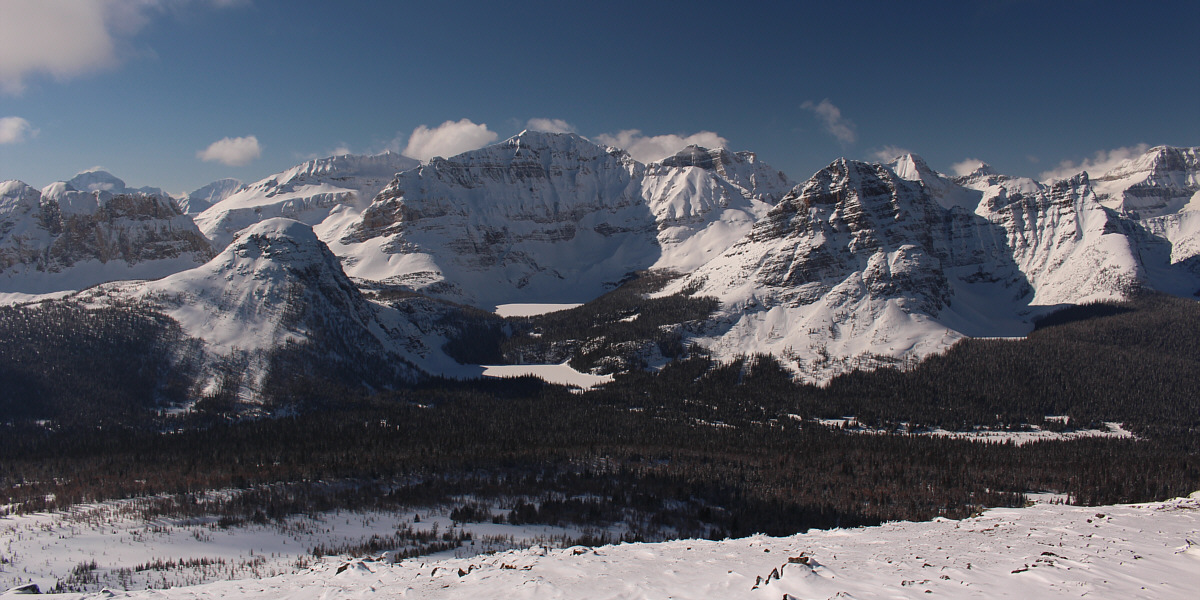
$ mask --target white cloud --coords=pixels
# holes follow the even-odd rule
[[[673,155],[689,145],[696,145],[711,149],[714,148],[727,147],[728,141],[714,132],[702,131],[686,136],[671,134],[655,136],[644,136],[640,130],[632,129],[619,131],[616,135],[602,134],[594,137],[596,142],[624,149],[635,159],[644,163],[660,160]]]
[[[809,101],[804,103],[801,108],[813,111],[816,117],[824,124],[826,131],[843,143],[852,143],[856,141],[855,124],[851,121],[843,117],[839,108],[834,105],[827,98],[816,104]]]
[[[956,175],[961,177],[970,174],[982,166],[986,164],[984,161],[973,158],[968,158],[951,165],[951,171]]]
[[[882,146],[882,148],[871,153],[872,157],[881,163],[887,163],[901,156],[908,154],[914,154],[911,150],[901,147],[889,145]]]
[[[169,8],[176,8],[198,0],[2,0],[3,18],[0,22],[0,93],[19,94],[24,90],[28,76],[40,73],[62,80],[115,66],[128,51],[126,39],[141,30],[155,14]],[[241,4],[241,0],[203,0],[200,4],[223,7]]]
[[[207,162],[212,161],[219,162],[228,166],[244,166],[261,156],[261,147],[256,136],[250,136],[233,138],[227,137],[213,143],[206,148],[196,153],[197,158]]]
[[[0,118],[0,145],[21,143],[25,141],[29,138],[36,137],[38,133],[37,129],[33,128],[29,121],[23,118],[14,116]]]
[[[1040,176],[1042,180],[1065,179],[1086,170],[1091,175],[1098,175],[1106,172],[1114,168],[1121,162],[1144,154],[1149,148],[1148,144],[1143,143],[1133,146],[1097,151],[1092,158],[1086,159],[1077,164],[1068,160],[1061,161],[1056,168],[1043,172]]]
[[[554,133],[572,133],[577,132],[575,128],[564,120],[559,119],[533,118],[528,120],[525,127],[527,130]]]
[[[432,129],[424,125],[418,126],[408,138],[408,142],[402,153],[405,156],[426,162],[435,156],[448,157],[480,148],[497,140],[498,134],[489,130],[486,124],[476,124],[465,118],[458,121],[447,121]]]

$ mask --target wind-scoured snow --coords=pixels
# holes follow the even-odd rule
[[[1093,507],[1041,504],[1019,509],[993,509],[962,521],[896,522],[874,527],[826,530],[779,538],[761,536],[725,541],[682,540],[669,542],[551,550],[540,547],[466,558],[435,561],[412,559],[395,564],[369,560],[323,562],[304,572],[256,580],[227,581],[174,589],[67,595],[63,598],[106,598],[115,596],[172,600],[232,597],[257,599],[380,598],[478,599],[483,598],[726,599],[855,598],[1014,598],[1075,597],[1191,599],[1200,585],[1200,495],[1154,503]]]

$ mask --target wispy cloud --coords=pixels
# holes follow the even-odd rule
[[[986,164],[984,161],[974,158],[967,158],[951,165],[951,171],[958,176],[964,176],[970,174]]]
[[[38,130],[33,127],[30,122],[23,118],[14,116],[0,118],[0,145],[21,143],[30,138],[37,136]]]
[[[827,98],[816,104],[810,101],[804,103],[801,108],[812,111],[828,132],[844,144],[854,143],[857,138],[854,122],[842,116],[841,110]]]
[[[1142,143],[1134,146],[1122,147],[1110,150],[1099,150],[1090,158],[1085,159],[1078,164],[1067,160],[1061,161],[1056,168],[1040,173],[1041,180],[1051,180],[1067,178],[1086,170],[1091,175],[1098,175],[1114,168],[1121,162],[1144,154],[1149,148],[1148,144]]]
[[[15,95],[23,92],[31,75],[43,73],[61,81],[119,65],[128,38],[138,32],[155,16],[167,10],[185,5],[207,5],[223,7],[245,4],[240,0],[3,0],[3,17],[0,21],[0,93]]]
[[[525,126],[526,130],[554,133],[572,133],[576,132],[575,127],[561,119],[533,118],[528,120]]]
[[[244,166],[252,162],[261,156],[261,147],[256,136],[251,136],[231,138],[227,137],[212,143],[207,148],[196,153],[198,159],[208,162],[219,162],[228,166]]]
[[[632,129],[621,131],[615,134],[601,134],[593,137],[594,141],[624,149],[635,159],[644,163],[656,161],[673,155],[689,145],[695,145],[710,148],[728,147],[728,141],[714,132],[702,131],[688,135],[669,134],[654,136],[644,136],[640,130]]]
[[[886,145],[881,148],[872,152],[870,156],[881,163],[887,163],[901,156],[908,154],[913,154],[913,152],[907,148],[889,145]]]

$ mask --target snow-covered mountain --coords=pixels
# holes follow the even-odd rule
[[[103,171],[82,173],[70,181],[54,183],[39,191],[19,181],[0,182],[0,292],[44,293],[78,289],[108,281],[157,278],[202,264],[213,256],[211,246],[189,218],[182,214],[171,198],[156,188],[127,189],[122,181]]]
[[[239,233],[233,242],[207,264],[154,281],[111,284],[94,288],[76,297],[96,306],[138,300],[178,321],[187,336],[204,341],[205,369],[202,393],[209,395],[236,383],[238,398],[248,401],[261,400],[269,377],[291,377],[286,371],[307,367],[299,373],[341,377],[371,385],[418,379],[424,373],[412,362],[441,352],[426,346],[411,321],[394,308],[369,302],[344,274],[339,261],[316,236],[310,227],[293,219],[273,218],[257,223]]]
[[[1091,175],[1096,194],[1105,206],[1128,214],[1134,218],[1146,219],[1179,212],[1200,210],[1200,148],[1192,147],[1179,148],[1164,146],[1159,146],[1150,149],[1141,155],[1121,162],[1105,173]]]
[[[210,208],[215,204],[242,190],[246,187],[240,180],[229,178],[218,180],[191,192],[177,201],[181,209],[185,214],[196,215]]]
[[[327,242],[340,236],[343,228],[357,217],[378,192],[390,183],[398,172],[415,167],[418,162],[394,153],[387,152],[379,155],[343,155],[311,160],[252,184],[227,196],[196,215],[195,222],[218,250],[230,243],[238,232],[260,221],[276,217],[283,217],[298,220],[316,228],[319,237]]]
[[[344,238],[333,244],[351,276],[451,298],[486,308],[507,302],[581,302],[595,297],[634,271],[649,268],[691,270],[739,239],[790,185],[786,177],[757,161],[753,154],[690,147],[660,163],[642,165],[620,149],[602,147],[576,135],[527,131],[501,143],[446,159],[435,159],[421,167],[403,173],[377,196]]]
[[[393,299],[390,306],[356,296],[312,303],[371,332],[382,348],[427,371],[464,374],[437,349],[452,329],[443,318],[447,305],[427,298],[465,303],[486,310],[505,303],[579,303],[594,299],[636,271],[661,268],[685,275],[663,292],[714,296],[722,303],[714,318],[683,333],[724,359],[756,351],[777,354],[803,378],[820,382],[852,368],[895,363],[942,350],[962,337],[1025,335],[1036,317],[1060,305],[1121,298],[1147,288],[1190,297],[1200,289],[1200,211],[1192,200],[1200,191],[1197,149],[1158,147],[1093,177],[1086,173],[1050,183],[1000,174],[985,165],[962,177],[945,176],[911,153],[881,165],[839,159],[799,186],[749,153],[691,146],[657,163],[642,164],[620,149],[601,146],[576,135],[526,131],[501,143],[422,165],[399,155],[337,156],[307,162],[248,186],[226,179],[196,191],[183,204],[217,202],[191,220],[166,195],[130,189],[106,171],[91,171],[39,191],[17,181],[0,184],[0,292],[39,293],[77,289],[105,281],[177,276],[139,295],[194,294],[208,330],[194,329],[213,349],[270,352],[304,336],[280,324],[282,291],[260,287],[298,285],[294,276],[225,277],[219,291],[196,293],[184,280],[214,281],[215,273],[255,272],[258,267],[233,266],[250,239],[291,239],[298,230],[271,220],[283,216],[310,225],[313,238],[340,263],[323,290],[343,289],[345,274],[357,286]],[[219,251],[221,265],[194,269]],[[188,306],[170,307],[182,321]],[[225,342],[220,329],[238,334]],[[254,299],[254,308],[233,300]]]
[[[745,353],[764,352],[781,356],[803,378],[819,382],[853,368],[891,363],[940,351],[964,336],[1019,336],[1031,330],[1033,318],[1058,305],[1124,298],[1138,290],[1153,289],[1187,296],[1200,288],[1196,260],[1175,250],[1178,244],[1194,240],[1195,223],[1180,221],[1139,222],[1103,205],[1086,173],[1047,184],[995,174],[985,167],[955,180],[935,172],[920,158],[908,154],[884,166],[840,159],[792,191],[741,241],[667,290],[715,296],[723,303],[718,315],[696,339],[726,360]]]

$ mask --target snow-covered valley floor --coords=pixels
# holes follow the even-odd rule
[[[298,573],[161,590],[65,595],[69,598],[122,597],[180,599],[231,597],[256,598],[596,598],[845,598],[1008,597],[1195,598],[1200,580],[1200,492],[1189,497],[1158,503],[1097,507],[1042,504],[1020,509],[995,509],[962,521],[900,522],[873,527],[816,531],[780,539],[762,536],[717,542],[692,540],[553,550],[537,547],[466,558],[405,560],[401,562],[326,560]]]

